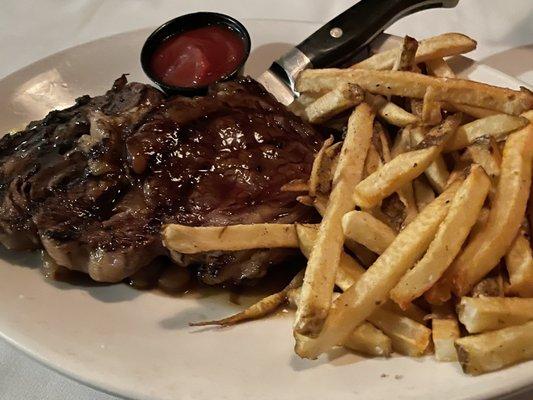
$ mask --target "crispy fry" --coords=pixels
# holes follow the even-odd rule
[[[400,308],[397,304],[392,301],[387,301],[382,307],[394,313],[402,315],[419,323],[423,325],[427,325],[427,317],[426,319],[427,312],[422,309],[414,304],[412,304],[404,310]]]
[[[410,223],[415,218],[418,213],[418,209],[416,204],[412,182],[409,182],[406,184],[397,191],[400,200],[403,204],[405,208],[404,213],[405,211],[405,217],[401,225],[403,227]]]
[[[479,107],[463,104],[446,102],[442,102],[442,108],[448,111],[455,112],[461,112],[475,118],[483,118],[499,114],[499,112],[497,111],[485,108]]]
[[[430,125],[434,125],[440,123],[442,119],[441,107],[441,103],[434,99],[435,93],[433,87],[428,87],[424,96],[423,101],[423,105],[421,115],[422,123]]]
[[[486,108],[508,114],[517,115],[533,107],[533,94],[527,92],[508,89],[471,81],[459,79],[434,77],[406,71],[376,71],[360,69],[309,69],[301,72],[297,82],[297,90],[305,92],[334,88],[341,83],[356,83],[370,93],[388,96],[401,96],[422,99],[428,87],[433,87],[435,101],[444,101]]]
[[[387,249],[353,286],[348,289],[334,302],[327,319],[319,336],[314,339],[310,338],[298,341],[295,350],[301,356],[307,358],[315,358],[322,353],[343,340],[381,304],[387,300],[389,292],[399,281],[403,275],[425,251],[429,245],[440,224],[445,217],[448,209],[448,205],[460,185],[460,180],[453,184],[421,213],[417,217],[414,221],[401,231],[393,242]]]
[[[382,166],[382,162],[379,154],[375,147],[372,144],[369,148],[365,161],[365,165],[364,169],[363,178],[365,178],[378,170]]]
[[[405,215],[403,220],[400,225],[406,225],[414,219],[418,213],[418,210],[414,195],[413,187],[410,181],[396,191],[401,202],[405,207],[404,211]],[[411,138],[410,133],[413,127],[405,127],[397,136],[393,147],[391,151],[391,157],[395,157],[407,151],[411,148]]]
[[[186,254],[192,254],[215,250],[226,251],[230,251],[247,249],[268,248],[285,247],[289,248],[294,247],[298,247],[298,241],[294,225],[290,224],[267,224],[234,225],[215,227],[196,227],[174,224],[169,224],[164,227],[163,232],[163,245],[169,249]]]
[[[484,278],[473,287],[471,291],[471,297],[503,297],[505,294],[505,287],[503,277],[499,271],[496,275],[492,276],[488,276]]]
[[[405,36],[403,40],[400,52],[396,58],[392,67],[392,70],[399,71],[412,71],[416,67],[415,56],[417,52],[418,46],[417,40],[409,36]]]
[[[495,331],[461,338],[455,341],[459,360],[465,373],[475,375],[500,369],[506,366],[514,364],[518,362],[528,360],[533,358],[533,322],[529,322],[522,325],[510,327]]]
[[[422,355],[429,342],[429,330],[420,323],[418,323],[409,318],[410,317],[420,320],[424,319],[420,314],[423,312],[415,307],[410,308],[407,313],[409,316],[398,315],[393,306],[386,303],[383,310],[377,310],[369,317],[369,321],[381,329],[392,339],[392,345],[395,350],[404,354],[415,356]],[[338,287],[342,290],[346,290],[361,278],[365,270],[350,257],[346,253],[342,253],[335,282]],[[309,255],[316,239],[317,233],[316,227],[312,225],[297,225],[297,230],[300,241],[300,247],[305,256]],[[357,342],[364,346],[368,340],[364,340],[358,339]],[[350,337],[353,337],[353,334],[346,340],[351,343]],[[354,349],[353,343],[349,347]],[[353,332],[358,332],[356,328]],[[365,326],[365,323],[359,326]]]
[[[310,207],[314,207],[314,200],[311,196],[305,195],[301,195],[303,196],[297,196],[296,199],[300,203]]]
[[[426,177],[430,183],[437,193],[442,193],[446,185],[450,175],[445,162],[441,155],[439,155],[435,158],[434,162],[429,165],[424,173],[425,173]],[[411,136],[411,143],[416,145],[424,140],[427,130],[422,127],[417,127],[410,130]]]
[[[524,228],[522,227],[518,233],[505,257],[505,260],[509,277],[510,284],[507,288],[507,293],[516,295],[522,297],[533,297],[533,259],[532,250]]]
[[[459,127],[454,136],[446,145],[444,151],[448,152],[461,149],[475,142],[479,138],[485,136],[491,136],[499,140],[503,138],[510,133],[526,126],[529,122],[527,118],[503,114],[497,114],[481,119],[479,119]]]
[[[349,349],[360,353],[378,357],[390,357],[392,350],[392,340],[380,330],[369,323],[363,323],[354,330],[348,338],[344,341],[343,346]]]
[[[411,150],[411,133],[412,127],[409,126],[402,129],[396,137],[395,141],[391,150],[391,154],[392,158],[394,158],[401,154]]]
[[[305,109],[305,114],[310,123],[321,123],[334,116],[344,111],[361,103],[364,99],[364,94],[361,88],[354,84],[346,83],[348,84],[342,84],[338,87],[328,92],[309,105]]]
[[[461,112],[476,118],[483,118],[488,116],[497,114],[497,112],[488,109],[460,104],[454,103],[440,102],[441,108],[454,112]],[[446,78],[455,78],[456,76],[451,68],[444,59],[440,58],[438,59],[428,60],[426,64],[429,74],[437,77]]]
[[[314,198],[313,203],[313,205],[317,211],[321,216],[324,216],[325,214],[328,202],[328,198],[326,196],[322,195],[318,195]]]
[[[455,78],[456,76],[452,69],[448,64],[443,58],[434,58],[436,59],[427,60],[425,63],[429,74],[437,77],[448,78]]]
[[[281,191],[298,192],[308,192],[309,188],[309,184],[305,181],[300,179],[296,179],[286,184],[281,187]]]
[[[298,273],[284,289],[279,292],[275,293],[264,298],[242,311],[229,317],[223,319],[217,320],[190,323],[189,326],[204,326],[211,325],[230,326],[249,320],[262,318],[270,314],[276,310],[287,300],[288,292],[297,288],[300,287],[303,281],[304,272],[303,270]]]
[[[413,187],[416,204],[418,211],[420,212],[430,203],[435,199],[435,194],[433,190],[427,181],[422,178],[424,177],[419,177],[413,181]]]
[[[416,298],[420,296],[432,286],[438,280],[460,251],[462,245],[466,239],[470,230],[476,221],[490,187],[490,180],[480,166],[473,166],[469,175],[458,190],[450,204],[448,213],[440,226],[434,239],[431,243],[423,258],[401,278],[400,282],[392,289],[390,296],[400,307],[405,308]]]
[[[447,304],[442,306],[432,306],[432,312],[433,316],[432,321],[432,337],[435,349],[435,358],[439,361],[447,362],[448,361],[457,361],[457,353],[454,344],[455,340],[460,337],[459,325],[456,317],[450,305]]]
[[[350,118],[346,137],[343,144],[340,157],[334,178],[332,192],[320,228],[317,240],[309,259],[302,289],[302,303],[297,312],[295,324],[295,332],[304,335],[317,336],[330,309],[336,271],[342,249],[343,239],[341,219],[344,214],[354,208],[355,200],[348,194],[360,180],[363,172],[364,162],[372,136],[374,114],[368,105],[362,103],[356,109]]]
[[[365,270],[362,266],[358,264],[356,260],[351,257],[343,251],[341,254],[335,280],[336,284],[342,288],[348,287],[363,274]],[[300,249],[306,258],[309,258],[315,243],[318,233],[318,228],[316,225],[302,224],[296,224],[296,229],[299,241],[299,245]]]
[[[316,196],[317,192],[325,193],[329,191],[331,172],[331,158],[328,156],[327,149],[333,145],[333,137],[330,137],[325,140],[321,148],[315,157],[313,164],[309,181],[309,195],[313,197]]]
[[[374,110],[378,116],[379,116],[388,123],[395,126],[403,127],[418,122],[418,118],[412,114],[395,104],[389,101],[385,97],[378,95],[374,95],[367,92],[365,94],[365,100]]]
[[[389,357],[392,352],[392,342],[390,338],[372,324],[365,322],[357,327],[347,338],[342,345],[347,348],[356,352],[372,356]],[[287,295],[290,304],[293,308],[297,308],[300,299],[301,288],[290,290]]]
[[[362,211],[352,211],[345,214],[342,219],[342,225],[344,234],[347,239],[354,241],[363,245],[372,251],[381,255],[392,242],[397,234],[387,225],[366,212]]]
[[[533,320],[533,299],[529,298],[522,298],[484,297],[475,298],[469,297],[463,297],[457,307],[457,312],[459,319],[470,333],[479,333],[515,325],[519,325],[527,322]]]
[[[531,172],[533,152],[533,126],[530,124],[521,130],[510,135],[506,142],[503,154],[500,177],[495,196],[486,225],[467,245],[465,249],[453,263],[449,271],[443,278],[452,281],[454,291],[459,297],[467,294],[472,288],[479,281],[498,264],[499,260],[505,255],[517,233],[522,222],[525,211],[531,183]]]
[[[437,157],[440,153],[446,141],[454,132],[460,121],[460,115],[454,115],[449,117],[440,125],[429,132],[424,141],[420,143],[419,148],[399,155],[386,164],[378,171],[365,179],[357,185],[354,192],[354,196],[358,205],[364,208],[370,208],[378,204],[381,200],[390,195],[421,174]]]
[[[422,356],[430,343],[431,330],[423,325],[404,316],[396,314],[382,307],[375,310],[368,318],[370,322],[384,332],[392,341],[392,346],[394,350],[402,354],[414,357]]]
[[[480,141],[482,142],[477,142],[467,147],[463,157],[468,158],[472,162],[477,164],[481,166],[494,182],[500,174],[500,161],[491,149],[490,145],[484,141]]]
[[[476,42],[467,36],[457,33],[447,33],[420,41],[415,58],[415,63],[425,62],[429,60],[461,54],[468,52],[476,48]],[[392,68],[399,52],[401,51],[401,47],[391,50],[382,52],[352,66],[351,68],[355,68],[384,70]]]

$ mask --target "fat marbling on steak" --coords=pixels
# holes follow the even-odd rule
[[[246,78],[214,85],[207,96],[192,98],[180,97],[166,98],[153,87],[138,83],[128,83],[122,76],[104,96],[79,98],[72,108],[52,112],[41,121],[33,122],[23,131],[0,139],[0,240],[6,247],[14,249],[44,248],[58,265],[88,273],[96,281],[116,282],[128,277],[160,256],[170,254],[162,245],[160,234],[162,224],[172,222],[196,226],[227,225],[241,223],[310,221],[312,210],[296,201],[296,193],[281,191],[281,187],[291,180],[308,178],[321,138],[311,127],[289,112],[253,80]],[[182,265],[194,264],[198,277],[208,284],[235,283],[263,276],[270,265],[283,261],[292,252],[280,249],[230,252],[211,252],[188,256],[172,253],[172,258]]]

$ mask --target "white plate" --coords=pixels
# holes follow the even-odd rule
[[[413,359],[402,357],[387,359],[364,359],[341,351],[313,362],[294,357],[290,318],[276,317],[227,329],[194,329],[187,326],[188,322],[225,316],[240,308],[227,302],[227,294],[218,293],[200,298],[170,298],[151,292],[140,292],[123,285],[85,287],[45,282],[37,268],[38,260],[35,254],[9,252],[2,250],[0,254],[0,335],[28,354],[62,373],[106,391],[138,399],[298,400],[362,398],[367,400],[388,398],[401,399],[486,399],[512,392],[533,383],[531,362],[479,377],[464,376],[457,363],[437,363],[431,358]],[[29,120],[42,118],[49,109],[68,106],[81,94],[101,94],[111,86],[112,81],[122,73],[130,73],[130,79],[145,81],[138,62],[140,48],[150,29],[121,34],[72,48],[37,62],[7,77],[0,82],[0,132],[22,128]],[[254,46],[248,71],[255,74],[263,70],[278,55],[316,29],[316,24],[273,21],[246,20],[245,24],[250,31]],[[487,67],[471,66],[466,72],[478,80],[517,88],[520,82]],[[462,70],[472,63],[462,58],[457,63]]]

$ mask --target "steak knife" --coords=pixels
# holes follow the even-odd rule
[[[260,75],[257,79],[276,99],[285,105],[289,105],[297,95],[295,88],[295,82],[298,75],[302,70],[309,68],[322,68],[335,66],[352,58],[361,51],[377,36],[393,23],[404,16],[426,9],[443,7],[452,8],[456,6],[459,0],[361,0],[356,4],[328,22],[314,33],[274,62],[267,71]]]

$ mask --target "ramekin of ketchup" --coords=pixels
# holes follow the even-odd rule
[[[250,37],[244,26],[232,17],[222,14],[206,12],[199,12],[178,17],[162,25],[151,34],[146,41],[141,52],[141,63],[144,71],[148,77],[169,94],[176,94],[195,95],[204,93],[209,85],[215,82],[230,79],[240,73],[250,52]]]

